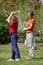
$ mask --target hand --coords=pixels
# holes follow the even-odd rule
[[[11,14],[14,14],[14,12],[11,12]]]
[[[22,29],[25,30],[26,30],[26,28]]]
[[[25,27],[24,29],[23,27],[22,32],[27,29]]]

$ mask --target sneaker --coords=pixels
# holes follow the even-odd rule
[[[27,60],[33,60],[35,58],[30,56],[25,58]]]
[[[35,58],[30,56],[29,55],[29,60],[33,60]]]
[[[13,59],[9,59],[8,61],[15,61]]]
[[[15,61],[20,61],[20,59],[16,59]]]

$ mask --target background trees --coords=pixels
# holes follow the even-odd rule
[[[39,32],[42,31],[43,29],[43,6],[40,1],[41,0],[0,0],[0,25],[1,23],[0,28],[0,32],[1,30],[0,35],[0,39],[1,39],[4,37],[1,38],[1,33],[3,37],[3,34],[5,32],[2,32],[2,28],[5,27],[4,31],[6,31],[7,33],[8,27],[7,23],[4,22],[10,13],[11,11],[15,11],[20,10],[21,11],[20,14],[18,13],[15,14],[18,16],[19,23],[18,27],[19,25],[19,32],[21,32],[22,28],[26,26],[25,25],[28,20],[28,16],[27,15],[28,9],[32,9],[34,11],[35,15],[34,16],[36,20],[35,28],[35,32]],[[6,40],[9,39],[8,35]],[[41,32],[41,33],[42,33],[43,32]],[[7,34],[6,33],[6,35],[7,35]]]

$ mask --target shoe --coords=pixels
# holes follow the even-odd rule
[[[25,58],[27,60],[33,60],[35,58],[30,56]]]
[[[35,57],[29,56],[29,60],[33,60],[34,58]]]
[[[20,61],[20,59],[16,59],[15,61]]]
[[[9,59],[8,61],[15,61],[13,59]]]

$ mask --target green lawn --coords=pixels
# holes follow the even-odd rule
[[[9,44],[7,45],[0,45],[0,65],[43,65],[43,47],[39,47],[35,52],[35,59],[32,61],[26,60],[26,57],[28,57],[28,49],[25,45],[21,44],[19,44],[19,48],[21,56],[21,60],[18,62],[15,61],[11,62],[6,61],[10,58],[11,54],[11,45]]]

